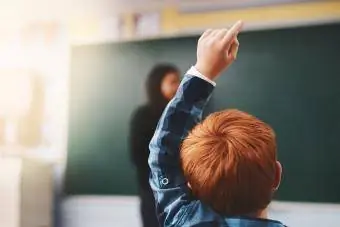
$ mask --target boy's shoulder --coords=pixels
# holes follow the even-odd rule
[[[192,227],[287,227],[278,221],[269,219],[252,218],[241,216],[234,216],[226,217],[215,212],[209,207],[202,203],[202,202],[198,200],[191,203],[191,206],[184,212],[180,222],[179,221],[179,226]]]

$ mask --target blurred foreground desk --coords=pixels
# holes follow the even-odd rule
[[[52,177],[53,171],[52,165],[33,160],[14,158],[0,156],[0,227],[50,227],[52,222],[53,188],[53,181]]]

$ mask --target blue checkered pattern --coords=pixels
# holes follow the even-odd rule
[[[243,217],[224,217],[214,212],[210,208],[191,196],[182,172],[180,165],[179,152],[181,143],[188,133],[202,118],[202,112],[205,105],[209,99],[213,90],[214,86],[202,79],[191,75],[186,75],[183,80],[174,98],[167,106],[159,122],[155,133],[150,143],[150,150],[149,163],[151,170],[150,183],[154,193],[157,205],[157,213],[161,226],[194,226],[198,227],[209,226],[242,227],[283,227],[284,225],[277,221],[258,219],[251,219]]]

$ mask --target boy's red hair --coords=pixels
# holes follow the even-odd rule
[[[228,110],[214,113],[209,116],[201,123],[194,128],[183,142],[181,149],[181,160],[184,173],[191,187],[193,194],[199,199],[211,207],[217,212],[224,215],[247,215],[254,214],[267,207],[272,198],[273,190],[275,186],[276,166],[277,157],[275,135],[270,126],[255,117],[243,112],[236,110]]]

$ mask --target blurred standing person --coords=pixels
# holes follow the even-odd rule
[[[141,205],[141,215],[143,223],[143,227],[159,227],[155,209],[155,202],[153,194],[149,184],[149,177],[150,171],[148,163],[149,149],[149,144],[162,113],[168,102],[174,97],[180,82],[180,77],[179,70],[174,66],[166,64],[158,64],[149,73],[146,83],[146,89],[148,101],[147,103],[137,108],[132,117],[130,128],[130,149],[132,161],[136,168],[137,172],[139,194]]]

